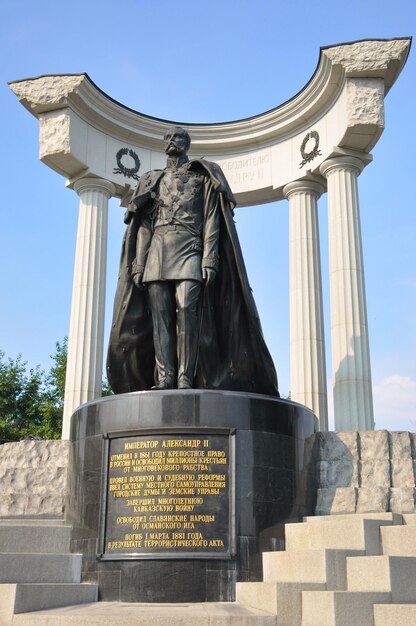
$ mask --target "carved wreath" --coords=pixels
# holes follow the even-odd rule
[[[139,180],[139,176],[137,176],[140,166],[140,160],[138,156],[132,149],[127,148],[123,148],[118,151],[116,155],[116,159],[118,167],[113,169],[113,173],[118,174],[122,174],[127,177]],[[125,167],[122,162],[122,157],[128,155],[134,160],[134,167],[130,168]]]
[[[311,131],[306,134],[303,140],[300,149],[301,155],[303,159],[299,167],[301,168],[307,163],[313,160],[316,156],[320,156],[322,154],[319,148],[319,135],[317,131]],[[315,144],[312,150],[308,152],[306,150],[306,146],[309,140],[315,140]]]

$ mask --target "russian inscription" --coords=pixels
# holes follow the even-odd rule
[[[103,545],[103,558],[121,558],[127,554],[129,558],[152,557],[199,556],[229,556],[231,551],[230,540],[230,517],[231,513],[230,484],[230,447],[228,434],[204,434],[202,435],[167,434],[159,435],[137,435],[126,437],[117,437],[109,439],[105,501]]]
[[[247,156],[239,158],[223,160],[218,161],[226,176],[228,181],[232,187],[244,187],[263,184],[266,185],[270,184],[270,163],[271,161],[269,152],[263,151],[254,156]]]

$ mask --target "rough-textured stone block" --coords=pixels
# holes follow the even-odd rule
[[[64,494],[46,494],[42,496],[34,494],[26,493],[20,494],[16,493],[2,494],[0,491],[0,517],[9,517],[22,516],[26,517],[55,518],[64,516],[66,499]]]
[[[391,479],[392,487],[411,488],[415,487],[415,482],[413,462],[409,454],[408,456],[398,457],[392,458],[390,462],[391,466]]]
[[[332,505],[331,513],[352,513],[356,511],[357,489],[355,488],[337,488],[335,491],[335,496]]]
[[[390,511],[397,513],[416,513],[416,488],[392,488],[390,491]]]
[[[67,467],[59,467],[51,468],[48,463],[45,467],[36,468],[36,470],[28,468],[9,468],[5,471],[0,467],[0,490],[4,493],[14,493],[29,492],[32,494],[44,495],[53,491],[64,493],[67,485]]]
[[[19,442],[6,443],[0,446],[0,470],[10,468],[28,468],[37,469],[48,465],[49,468],[58,467],[67,467],[70,457],[72,447],[70,441],[54,440],[43,441],[29,440],[24,440]]]
[[[386,512],[389,508],[389,488],[374,487],[372,488],[362,488],[358,489],[357,508],[357,512]]]
[[[318,488],[317,501],[315,513],[317,515],[327,515],[333,513],[354,513],[356,509],[357,489],[353,487],[349,488]]]
[[[72,444],[68,441],[47,441],[25,440],[19,442],[7,443],[0,446],[0,517],[20,516],[31,517],[63,517],[68,509],[68,505],[74,498],[75,485],[72,469]]]
[[[347,99],[348,125],[351,126],[364,123],[377,125],[381,127],[384,125],[384,86],[381,80],[354,78],[350,78],[347,83]]]
[[[384,460],[389,459],[389,433],[385,430],[374,431],[365,431],[359,432],[360,450],[360,455],[362,460],[374,461],[374,460],[379,459]]]
[[[409,435],[410,435],[411,451],[412,458],[416,458],[416,432],[410,432]]]
[[[329,433],[318,433],[315,437],[314,455],[316,472],[317,496],[316,515],[349,512],[378,512],[393,511],[397,513],[414,511],[413,490],[416,486],[416,434],[402,431],[393,432],[375,431]],[[356,507],[352,508],[353,497],[358,497]],[[356,487],[360,489],[355,492],[349,492],[345,490]],[[388,499],[391,494],[391,507]]]
[[[404,48],[404,40],[390,40],[381,44],[379,41],[370,40],[362,42],[362,41],[351,44],[340,45],[324,50],[324,54],[331,60],[334,65],[342,64],[349,75],[364,75],[364,73],[377,76],[392,58],[396,58]]]
[[[356,459],[347,459],[344,455],[341,459],[332,461],[322,461],[317,463],[317,467],[319,478],[319,484],[322,488],[345,487],[359,487],[358,476],[358,464]]]
[[[387,456],[385,459],[379,459],[373,460],[367,459],[363,460],[359,463],[360,471],[360,486],[364,488],[381,487],[388,489],[391,483],[390,476],[390,464]]]
[[[317,436],[319,459],[323,461],[333,461],[343,459],[347,461],[351,461],[358,458],[358,434],[354,431],[347,431],[343,432],[331,432],[319,433],[319,438]]]
[[[392,459],[397,458],[403,459],[411,457],[411,442],[410,433],[406,431],[395,431],[393,432],[389,432],[390,446],[390,454]]]

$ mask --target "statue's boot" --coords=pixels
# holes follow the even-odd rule
[[[174,387],[174,380],[172,379],[159,379],[159,380],[158,384],[151,387],[151,390],[162,390],[173,389]]]

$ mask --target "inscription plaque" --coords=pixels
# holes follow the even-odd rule
[[[101,514],[100,559],[159,558],[229,558],[234,553],[233,526],[234,513],[233,494],[233,437],[230,432],[223,429],[209,430],[189,431],[162,431],[109,434],[106,439],[103,470],[104,474]]]

